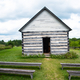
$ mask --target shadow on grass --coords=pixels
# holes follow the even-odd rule
[[[63,70],[76,70],[80,71],[80,67],[63,67]],[[62,70],[62,67],[59,67],[59,70]]]
[[[71,80],[80,80],[80,76],[71,76]],[[69,75],[67,76],[64,76],[64,80],[69,80],[68,76],[69,77]]]
[[[17,57],[20,59],[36,59],[45,58],[43,57],[29,57],[23,56],[25,57],[19,56]]]
[[[80,77],[79,76],[75,77],[73,76],[72,75],[71,80],[80,80]]]
[[[69,80],[68,76],[66,74],[64,77],[64,80]]]
[[[27,79],[25,78],[29,79],[27,78],[31,79],[30,75],[27,75],[15,74],[4,73],[0,73],[0,76],[10,77],[17,78],[22,78],[22,79],[24,78]]]
[[[27,69],[25,70],[29,69],[34,70],[32,69],[36,70],[39,70],[39,67],[37,66],[17,66],[5,65],[0,65],[0,68],[10,68],[23,69]]]
[[[80,71],[80,67],[65,67],[65,68],[63,68],[63,70],[62,70],[62,67],[59,68],[59,70],[62,70],[64,72],[66,71],[67,74],[64,76],[64,80],[69,80],[68,76],[69,77],[69,74],[67,73],[67,70]],[[80,80],[80,76],[73,76],[71,77],[71,80]],[[67,74],[68,74],[68,75]]]
[[[80,67],[67,67],[63,68],[63,70],[76,70],[80,71]],[[61,67],[60,69],[62,69]]]

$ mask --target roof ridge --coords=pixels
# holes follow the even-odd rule
[[[60,19],[52,12],[46,7],[44,6],[41,10],[30,19],[19,31],[21,32],[24,27],[26,26],[32,21],[42,12],[45,10],[51,14],[53,16],[59,21],[66,26],[69,30],[69,31],[73,30],[69,27]]]

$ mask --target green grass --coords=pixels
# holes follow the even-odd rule
[[[17,66],[4,66],[0,65],[0,67],[4,68],[8,67],[6,68],[17,68],[24,69],[29,70],[27,69],[34,70],[35,70],[35,73],[33,75],[33,80],[68,80],[68,74],[66,70],[80,70],[80,68],[64,68],[64,70],[60,69],[63,67],[59,64],[62,63],[80,63],[80,54],[80,50],[74,50],[72,49],[70,50],[76,52],[79,56],[77,59],[59,59],[45,58],[23,58],[22,55],[21,51],[21,47],[15,47],[11,49],[8,49],[0,51],[0,61],[5,61],[20,62],[40,62],[42,63],[41,68],[39,71],[38,67],[29,67],[21,66],[23,67]],[[4,74],[0,73],[0,80],[31,80],[30,77],[31,76],[21,75],[8,74]],[[80,80],[80,77],[72,77],[71,80]]]

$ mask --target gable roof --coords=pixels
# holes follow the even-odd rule
[[[45,10],[51,14],[53,16],[60,22],[64,25],[69,29],[69,31],[73,30],[68,26],[61,20],[54,14],[47,8],[45,6],[44,8],[40,10],[37,14],[28,21],[19,31],[21,32],[26,26],[30,23],[41,13]]]

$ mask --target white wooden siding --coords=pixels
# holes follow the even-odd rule
[[[64,25],[60,22],[54,17],[49,13],[47,11],[43,11],[40,15],[36,16],[38,17],[36,18],[22,30],[22,32],[33,31],[68,31],[69,29]]]
[[[23,49],[22,50],[24,54],[42,54],[43,52],[43,43],[42,38],[44,37],[48,37],[46,36],[50,37],[50,44],[51,54],[63,54],[67,52],[68,52],[68,42],[69,44],[68,39],[67,32],[61,31],[63,32],[58,32],[54,31],[56,32],[52,31],[54,32],[37,32],[23,33],[23,44],[22,42],[23,46]]]

